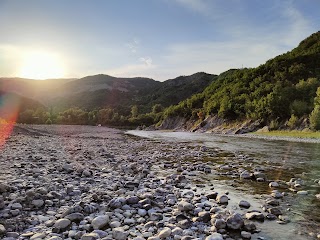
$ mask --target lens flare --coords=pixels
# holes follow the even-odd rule
[[[0,147],[4,145],[6,141],[11,134],[18,115],[20,103],[19,97],[15,95],[10,93],[0,93]]]

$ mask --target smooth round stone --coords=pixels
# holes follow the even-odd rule
[[[251,239],[251,233],[245,231],[241,231],[241,237],[245,239]]]
[[[270,188],[274,188],[279,187],[279,184],[276,182],[270,182],[269,185]]]
[[[6,227],[5,229],[4,225],[0,224],[0,235],[4,235],[6,232]]]
[[[227,195],[218,195],[216,200],[218,200],[216,201],[220,204],[228,204],[229,199]]]
[[[236,230],[241,229],[241,228],[244,224],[244,221],[242,217],[239,213],[236,213],[228,217],[226,223],[227,223],[227,227],[230,229]]]
[[[142,217],[147,215],[147,211],[144,209],[138,209],[138,215],[142,216]]]
[[[116,228],[121,226],[121,223],[118,221],[113,221],[108,225],[112,228]]]
[[[223,236],[219,233],[212,233],[212,234],[206,237],[205,240],[223,240]]]
[[[118,228],[114,228],[112,231],[112,235],[114,239],[119,240],[126,240],[128,235],[130,234],[128,232],[123,229],[125,228],[119,227]]]
[[[178,203],[178,209],[181,211],[191,211],[195,208],[194,207],[191,203],[184,201],[182,201]]]
[[[298,191],[297,194],[300,195],[308,195],[308,191],[304,190],[302,191]]]
[[[16,209],[21,210],[23,208],[21,204],[19,203],[14,203],[11,205],[11,209],[16,210]]]
[[[108,215],[104,215],[102,216],[98,216],[92,220],[91,224],[94,230],[95,228],[95,230],[99,229],[101,230],[103,228],[109,223],[109,217]]]
[[[320,200],[320,194],[318,194],[314,196],[316,197],[316,198]]]
[[[172,234],[175,235],[182,235],[183,231],[180,227],[174,227],[176,228],[172,229]]]
[[[243,208],[250,208],[251,204],[248,202],[244,200],[242,200],[239,202],[239,206]]]
[[[213,224],[211,224],[217,228],[215,229],[225,229],[226,227],[226,223],[224,219],[211,219],[214,220]]]
[[[170,236],[172,232],[172,230],[170,228],[166,227],[164,229],[159,232],[158,236],[160,239],[164,239]]]
[[[240,173],[240,178],[243,179],[251,179],[251,175],[248,171],[244,171]]]
[[[44,204],[45,203],[44,200],[40,199],[36,199],[38,200],[33,200],[32,203],[32,205],[38,208],[42,207]]]
[[[37,233],[33,235],[30,239],[30,240],[41,239],[45,238],[46,236],[46,234],[44,233]]]
[[[83,235],[82,234],[81,240],[95,240],[100,239],[100,236],[96,233],[87,233]]]
[[[65,229],[71,224],[71,221],[68,219],[63,218],[58,220],[57,220],[53,226],[53,227],[63,231]]]

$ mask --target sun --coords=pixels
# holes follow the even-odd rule
[[[23,78],[35,79],[40,80],[52,78],[60,78],[64,77],[64,68],[61,59],[55,54],[50,52],[42,51],[30,51],[32,52],[25,53],[23,57],[19,75]]]

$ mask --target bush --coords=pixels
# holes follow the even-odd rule
[[[52,120],[49,118],[48,118],[45,123],[45,124],[50,125],[52,124]]]
[[[279,127],[279,122],[277,120],[273,120],[270,122],[269,129],[272,130],[277,130]]]
[[[310,123],[310,127],[314,130],[320,130],[320,106],[316,106],[312,112],[311,113],[309,117]]]
[[[298,121],[298,117],[293,114],[292,114],[290,118],[287,123],[287,126],[291,129],[292,129],[297,125]]]

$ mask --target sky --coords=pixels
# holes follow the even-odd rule
[[[39,51],[53,56],[60,65],[55,68],[63,68],[63,77],[83,77],[88,75],[105,74],[121,77],[149,77],[161,81],[183,75],[188,75],[202,71],[214,74],[218,74],[232,68],[255,67],[276,56],[291,50],[299,44],[303,39],[320,30],[320,0],[314,0],[187,0],[32,0],[24,1],[14,0],[0,0],[0,77],[21,77],[21,69],[30,66],[30,63],[26,65],[26,55],[31,52]],[[40,59],[32,64],[41,67]]]

